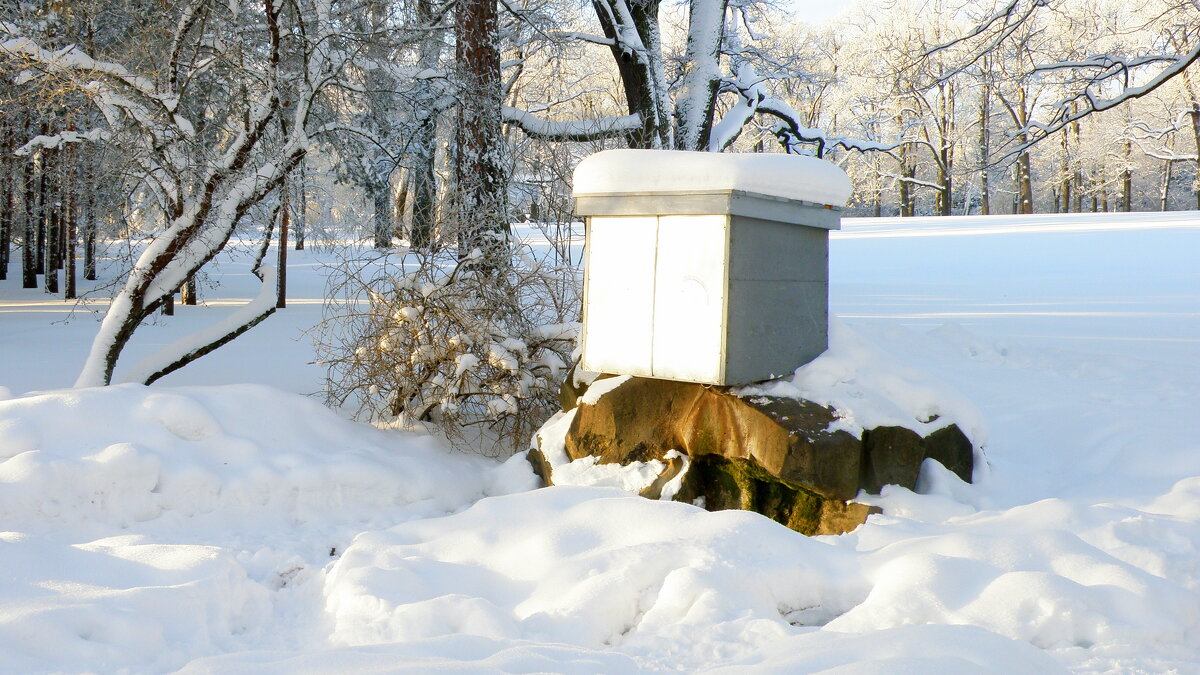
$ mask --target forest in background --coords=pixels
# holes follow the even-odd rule
[[[81,277],[111,302],[76,385],[108,385],[125,344],[150,316],[197,300],[207,266],[232,242],[255,251],[260,294],[232,316],[133,368],[132,380],[150,383],[224,345],[285,306],[288,250],[366,240],[395,271],[376,276],[351,262],[333,288],[345,291],[348,324],[363,320],[359,333],[334,340],[343,370],[330,396],[364,396],[384,416],[455,414],[466,399],[477,401],[472,417],[523,417],[512,436],[539,415],[521,405],[552,406],[577,321],[578,283],[570,260],[571,172],[581,158],[608,147],[813,154],[845,168],[856,188],[846,214],[888,216],[1190,209],[1199,207],[1200,83],[1190,67],[1200,55],[1200,10],[1190,0],[1153,0],[1138,7],[1112,0],[864,0],[836,21],[816,27],[768,0],[180,0],[0,0],[0,277],[73,300]],[[509,235],[516,220],[542,224],[551,243],[552,257],[534,261]],[[379,372],[396,372],[396,354],[406,361],[401,380],[380,395]],[[100,258],[116,272],[97,276]]]

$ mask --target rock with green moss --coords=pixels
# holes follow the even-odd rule
[[[914,489],[922,461],[932,457],[969,482],[974,460],[974,450],[968,438],[952,424],[923,437],[913,430],[898,426],[870,429],[857,436],[837,427],[837,411],[810,401],[762,395],[738,396],[728,388],[646,378],[630,378],[590,403],[578,399],[578,392],[572,392],[573,416],[562,443],[568,461],[594,456],[598,464],[628,464],[661,461],[666,468],[655,482],[641,491],[643,495],[657,497],[677,472],[686,471],[674,499],[700,504],[710,510],[743,509],[756,511],[807,535],[847,532],[863,522],[872,509],[850,501],[862,490],[877,494],[884,484],[897,484]],[[553,465],[537,450],[529,457],[548,484],[553,482]],[[689,457],[686,470],[666,454],[676,449]]]

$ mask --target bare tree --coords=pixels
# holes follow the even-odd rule
[[[265,0],[256,8],[197,0],[177,4],[163,62],[143,75],[118,62],[96,59],[78,47],[49,51],[11,24],[0,24],[0,55],[20,62],[32,73],[85,93],[107,122],[110,141],[135,158],[143,179],[161,206],[163,225],[142,252],[105,316],[76,386],[109,384],[121,352],[143,320],[173,297],[174,292],[224,247],[240,218],[275,188],[303,157],[317,122],[312,106],[319,92],[337,79],[340,64],[329,3]],[[227,343],[274,311],[274,302],[264,309],[252,302],[234,325],[225,325],[157,355],[134,369],[134,380],[150,382]],[[280,120],[289,122],[281,132]]]

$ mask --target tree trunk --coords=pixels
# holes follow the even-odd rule
[[[1132,159],[1132,145],[1130,140],[1126,140],[1124,144],[1124,163],[1122,173],[1122,182],[1121,209],[1125,212],[1130,212],[1132,208],[1132,169],[1131,165]]]
[[[276,223],[281,214],[282,206],[282,201],[273,208],[270,217],[260,245],[255,257],[255,261],[250,272],[261,280],[265,278],[262,272],[262,266],[265,260],[269,247],[274,235],[274,231]]]
[[[22,256],[22,287],[26,289],[37,288],[37,248],[35,242],[36,228],[34,158],[31,156],[24,161],[22,177],[24,191],[24,218]]]
[[[46,243],[48,214],[50,206],[47,200],[49,151],[42,150],[38,152],[38,188],[37,203],[38,207],[37,216],[37,235],[36,274],[45,274],[47,257]],[[43,131],[49,130],[43,127]]]
[[[901,217],[912,217],[915,213],[915,200],[913,195],[912,184],[908,179],[915,178],[915,166],[911,165],[907,143],[900,146],[900,179],[898,187],[899,208]]]
[[[7,271],[10,259],[11,239],[16,205],[13,190],[15,185],[11,177],[15,174],[11,169],[12,162],[5,161],[1,170],[4,174],[2,178],[3,184],[0,188],[0,226],[0,280],[7,280]]]
[[[0,280],[6,280],[11,251],[11,239],[16,208],[15,194],[13,192],[13,181],[9,178],[13,175],[11,171],[5,170],[3,193],[0,197],[2,201],[2,215],[0,215]]]
[[[1159,210],[1163,212],[1168,211],[1168,203],[1169,189],[1172,177],[1173,161],[1168,159],[1163,162],[1163,176],[1162,185],[1160,193]]]
[[[1031,158],[1029,152],[1022,152],[1017,158],[1018,176],[1018,214],[1034,214],[1031,169]],[[1027,139],[1023,134],[1018,137],[1020,142],[1024,143]]]
[[[1071,171],[1072,181],[1074,188],[1073,192],[1074,196],[1074,206],[1073,211],[1079,213],[1083,212],[1083,197],[1084,189],[1083,185],[1084,181],[1080,161],[1072,162]],[[1070,130],[1074,137],[1074,146],[1078,148],[1082,147],[1081,138],[1081,126],[1078,119],[1070,124]],[[1073,114],[1076,109],[1076,104],[1073,103],[1071,109]]]
[[[410,173],[412,194],[411,199],[411,218],[409,238],[411,246],[420,250],[428,250],[433,248],[436,222],[436,177],[435,171],[436,125],[433,120],[425,120],[418,132],[416,152],[413,159],[414,166]]]
[[[198,290],[196,281],[193,275],[183,284],[181,291],[181,302],[186,306],[196,306],[198,302]]]
[[[410,246],[419,250],[431,250],[434,246],[435,229],[437,218],[436,198],[437,190],[436,179],[437,115],[434,104],[437,94],[431,81],[423,80],[418,84],[417,99],[421,117],[415,134],[412,161],[409,172],[411,195],[411,215],[409,235]],[[418,53],[418,68],[437,68],[443,48],[443,43],[439,33],[434,32],[421,43]],[[416,6],[418,24],[431,27],[437,20],[433,0],[418,0]]]
[[[64,276],[65,280],[64,299],[77,299],[77,281],[76,244],[78,224],[77,219],[77,182],[78,150],[68,152],[67,170],[64,181],[63,197],[65,222],[64,252],[65,266]]]
[[[287,181],[280,187],[280,193],[283,200],[279,232],[277,266],[276,295],[276,308],[286,308],[286,279],[288,244],[288,237],[290,208],[287,200],[288,194]]]
[[[95,200],[92,194],[94,190],[89,188],[89,193],[86,212],[84,219],[83,236],[84,260],[84,271],[83,276],[85,280],[93,281],[97,280],[96,250],[97,232],[98,227]]]
[[[1061,213],[1069,213],[1072,199],[1072,178],[1069,139],[1069,130],[1065,127],[1062,132],[1061,145],[1062,152],[1060,174],[1060,191],[1057,210]]]
[[[16,211],[17,174],[13,152],[17,130],[13,127],[11,117],[2,117],[0,121],[0,133],[4,137],[0,149],[4,156],[0,160],[0,211],[0,280],[6,280],[10,261],[12,232],[15,227]]]
[[[980,184],[981,200],[980,207],[982,215],[991,215],[989,183],[991,102],[992,94],[990,81],[987,77],[988,63],[985,59],[983,63],[984,79],[980,97],[980,104],[978,120],[979,131],[978,144],[980,160]]]
[[[1196,202],[1196,209],[1200,211],[1200,101],[1193,100],[1191,106],[1190,116],[1196,152],[1195,172],[1196,180],[1193,186]]]
[[[722,76],[720,64],[720,49],[722,42],[727,0],[690,0],[687,38],[682,77],[677,98],[676,114],[678,126],[675,141],[676,149],[698,151],[708,149],[713,122],[716,99]]]
[[[307,177],[305,164],[301,163],[298,169],[298,179],[296,189],[296,207],[295,240],[295,250],[299,251],[304,250],[307,225]]]
[[[659,0],[592,0],[603,34],[612,42],[610,48],[622,82],[629,113],[640,115],[643,127],[626,137],[629,148],[657,148],[670,147],[670,126],[661,58],[661,45],[658,21]],[[627,42],[626,37],[632,28],[641,44]],[[621,21],[620,30],[613,20]]]
[[[58,192],[61,187],[59,167],[61,160],[60,151],[45,151],[45,164],[43,174],[43,196],[46,201],[43,205],[43,221],[46,234],[44,239],[45,257],[43,285],[46,293],[55,294],[59,293],[59,271],[62,266],[61,246],[62,220],[61,204]]]
[[[390,186],[381,186],[372,182],[370,190],[374,209],[373,230],[374,248],[382,250],[392,247],[392,238],[394,227],[390,190]]]
[[[939,215],[948,216],[953,215],[953,182],[955,125],[954,121],[955,95],[954,84],[951,82],[940,85],[938,98],[939,116],[938,133],[939,137],[938,170],[939,175],[938,208]]]
[[[498,42],[498,21],[495,0],[459,0],[456,12],[456,57],[460,91],[457,120],[457,142],[455,164],[457,218],[459,251],[464,257],[477,248],[483,252],[490,266],[501,264],[506,256],[509,227],[507,215],[507,178],[504,162],[504,142],[501,119],[502,91]]]

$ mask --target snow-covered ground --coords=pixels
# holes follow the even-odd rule
[[[852,381],[874,363],[920,370],[974,405],[988,460],[970,486],[931,466],[918,493],[890,488],[874,501],[885,511],[851,534],[807,539],[753,513],[706,511],[599,488],[529,489],[532,477],[521,459],[504,465],[445,451],[434,438],[350,423],[298,394],[319,390],[321,376],[303,332],[320,318],[321,252],[292,254],[290,306],[230,345],[152,386],[69,391],[96,325],[89,315],[59,325],[70,309],[43,294],[0,285],[0,513],[0,672],[567,672],[716,671],[878,673],[1200,672],[1200,265],[1200,214],[845,222],[831,246],[832,362]],[[210,307],[180,308],[174,321],[140,331],[130,362],[253,295],[245,265],[226,262]]]

